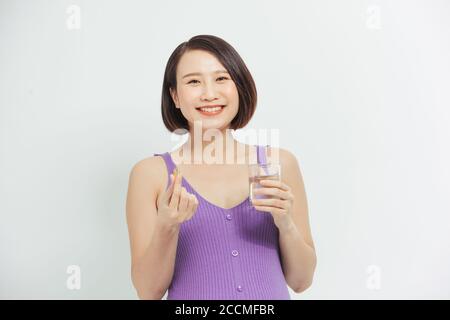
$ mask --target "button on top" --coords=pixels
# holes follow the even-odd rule
[[[238,285],[236,289],[238,290],[236,291],[242,292],[243,290],[242,286],[240,285],[239,286]]]
[[[232,255],[235,257],[239,255],[237,254],[239,254],[237,250],[233,250],[232,253]]]
[[[230,221],[231,219],[232,221],[232,217],[231,214],[227,214],[226,219]]]

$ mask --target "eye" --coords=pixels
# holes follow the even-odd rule
[[[224,80],[228,80],[228,78],[223,76],[216,79],[220,81]],[[195,80],[195,82],[199,82],[198,80],[192,79],[194,80],[190,80],[187,84],[193,83]],[[223,80],[220,80],[221,79]]]

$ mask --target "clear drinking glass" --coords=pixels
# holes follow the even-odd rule
[[[281,180],[281,168],[279,164],[265,163],[267,164],[249,164],[249,176],[250,198],[252,202],[254,198],[255,199],[266,199],[273,198],[275,197],[270,195],[258,194],[254,195],[253,192],[256,189],[263,187],[260,183],[261,180]]]

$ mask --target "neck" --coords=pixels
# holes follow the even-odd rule
[[[222,129],[214,129],[190,130],[188,141],[184,144],[180,150],[180,154],[181,162],[187,164],[243,164],[246,160],[246,146],[235,139],[232,134],[232,130],[228,128]]]

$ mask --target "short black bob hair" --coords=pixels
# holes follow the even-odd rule
[[[211,35],[198,35],[193,37],[186,42],[181,43],[173,52],[169,58],[165,70],[162,91],[161,109],[163,121],[167,129],[172,132],[178,129],[184,129],[189,130],[189,125],[187,120],[178,108],[176,108],[170,92],[170,87],[175,93],[177,88],[176,73],[176,69],[182,55],[189,50],[202,50],[207,51],[216,57],[229,73],[237,88],[239,96],[239,108],[237,114],[230,124],[230,129],[237,129],[245,127],[252,117],[255,111],[257,102],[257,92],[254,80],[241,57],[233,47],[221,38]]]

